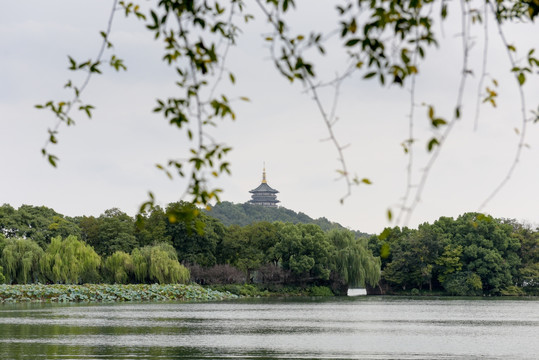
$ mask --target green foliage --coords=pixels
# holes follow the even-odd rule
[[[450,275],[446,278],[443,284],[444,287],[447,292],[453,295],[464,296],[477,296],[482,294],[482,284],[480,276],[474,273],[470,272],[459,272]]]
[[[523,289],[516,286],[508,286],[508,287],[501,291],[501,295],[504,296],[522,296],[526,295],[526,291],[523,290]]]
[[[92,247],[81,241],[71,235],[66,238],[56,237],[52,239],[45,252],[40,265],[43,274],[47,281],[55,283],[72,284],[76,284],[96,282],[99,280],[99,269],[101,265],[101,258]]]
[[[148,262],[145,256],[140,249],[136,248],[131,254],[132,258],[134,273],[136,282],[143,283],[147,281],[148,277]]]
[[[387,228],[379,237],[357,238],[352,231],[337,228],[325,233],[318,225],[260,222],[241,227],[237,225],[226,227],[216,219],[200,213],[189,225],[174,218],[177,213],[192,205],[185,203],[173,203],[164,211],[157,207],[145,215],[141,225],[117,209],[108,210],[99,217],[66,218],[50,209],[25,206],[18,210],[6,205],[0,207],[0,268],[1,282],[14,283],[44,282],[77,283],[99,281],[102,274],[104,280],[117,283],[173,283],[190,281],[190,273],[177,259],[185,261],[193,271],[195,281],[232,284],[250,283],[262,292],[262,286],[280,288],[293,285],[305,286],[329,286],[337,292],[343,291],[343,286],[369,286],[381,290],[398,291],[414,289],[422,293],[427,285],[429,291],[459,295],[539,294],[539,232],[514,220],[496,219],[484,214],[468,213],[456,219],[443,217],[432,224],[422,224],[416,230],[405,228]],[[101,268],[100,259],[91,246],[71,235],[66,238],[53,237],[44,252],[33,240],[13,237],[21,231],[45,240],[50,234],[74,232],[92,241],[106,253],[117,247],[131,249],[131,254],[120,249],[106,257]],[[42,230],[25,228],[24,223],[40,226]],[[147,245],[140,247],[133,245],[132,240]],[[243,291],[247,295],[251,288],[247,286]],[[107,244],[102,241],[102,237],[111,241]],[[123,235],[131,240],[121,241]]]
[[[242,271],[248,274],[247,280],[251,281],[251,271],[259,268],[264,261],[264,257],[265,253],[260,243],[264,236],[266,235],[263,231],[259,232],[253,232],[251,227],[246,227],[242,228],[234,225],[228,228],[218,245],[219,260],[223,263],[231,264]]]
[[[308,292],[310,296],[334,296],[334,294],[330,288],[326,286],[314,286],[310,288]]]
[[[107,256],[112,254],[117,251],[121,251],[129,253],[138,245],[135,235],[135,223],[133,218],[116,208],[107,210],[97,219],[92,217],[88,218],[84,217],[79,220],[80,225],[83,238],[88,244],[92,245],[97,253],[102,256]]]
[[[439,282],[443,283],[448,275],[462,270],[462,264],[460,260],[462,255],[462,251],[463,249],[461,245],[453,245],[449,244],[446,245],[442,254],[436,259],[436,264],[440,267],[438,278]]]
[[[203,214],[198,214],[195,218],[188,222],[182,221],[177,221],[177,214],[181,211],[189,211],[190,204],[182,203],[171,203],[167,208],[167,213],[169,217],[166,228],[166,233],[177,252],[178,258],[187,263],[196,263],[205,266],[211,266],[216,264],[216,250],[219,239],[224,237],[225,227],[218,221]]]
[[[167,232],[167,228],[169,221],[167,214],[160,207],[156,206],[149,213],[139,214],[136,222],[135,235],[139,246],[146,246],[155,243],[171,243],[171,237]]]
[[[31,239],[37,243],[44,249],[52,237],[57,236],[77,235],[79,231],[78,227],[73,220],[63,216],[57,213],[52,209],[42,206],[40,207],[27,205],[23,205],[17,210],[5,203],[0,209],[0,232],[4,234],[9,238],[13,238],[18,237]]]
[[[328,233],[329,242],[332,242],[335,249],[334,257],[334,261],[337,272],[341,275],[349,287],[363,287],[367,284],[374,286],[379,283],[381,262],[379,257],[374,257],[368,248],[366,239],[356,239],[352,232],[345,230],[333,230]]]
[[[507,222],[514,230],[514,236],[519,240],[521,247],[519,250],[519,256],[521,260],[521,265],[517,275],[516,284],[520,286],[528,293],[532,295],[539,295],[539,228],[534,231],[529,227],[519,224],[514,221],[508,221]]]
[[[8,238],[4,242],[3,248],[0,261],[0,265],[4,268],[3,272],[5,280],[8,284],[23,284],[40,281],[41,273],[39,267],[39,263],[43,255],[43,251],[37,243],[29,239]]]
[[[190,274],[188,269],[181,265],[178,261],[175,249],[170,244],[160,244],[152,246],[147,246],[140,249],[135,249],[132,253],[132,263],[134,268],[134,272],[136,280],[143,283],[154,282],[162,284],[185,283],[189,281]]]
[[[277,233],[279,240],[275,247],[275,251],[276,257],[280,259],[282,266],[285,270],[291,270],[293,274],[301,278],[314,278],[326,280],[329,279],[330,271],[330,254],[331,246],[322,230],[318,226],[310,224],[283,224],[280,228]]]
[[[3,268],[4,267],[0,266],[0,284],[5,282],[6,279],[3,273]]]
[[[170,284],[164,285],[153,284],[149,285],[143,284],[115,285],[105,284],[65,285],[53,285],[34,284],[30,285],[0,285],[0,303],[27,302],[100,302],[153,301],[212,301],[237,298],[238,296],[225,291],[220,291],[203,288],[197,285]]]
[[[245,226],[262,222],[278,222],[298,224],[298,223],[309,224],[317,224],[323,231],[328,231],[335,228],[340,229],[345,229],[342,225],[332,222],[325,218],[313,219],[307,215],[301,212],[297,213],[292,210],[287,209],[283,207],[265,207],[247,203],[241,204],[236,204],[224,201],[214,205],[210,210],[204,211],[210,216],[219,220],[226,226],[234,225]],[[358,231],[356,234],[360,236],[365,234]]]
[[[432,225],[424,224],[417,230],[409,232],[404,236],[393,237],[389,242],[391,246],[389,259],[382,263],[383,280],[391,286],[403,289],[422,286],[428,282],[430,289],[445,289],[448,293],[464,295],[491,294],[498,295],[514,284],[523,283],[524,268],[521,264],[521,243],[526,244],[525,239],[529,239],[532,232],[521,231],[518,226],[499,219],[495,219],[487,215],[475,213],[467,213],[456,219],[442,217]],[[372,246],[378,244],[371,238]],[[389,239],[393,231],[387,233]],[[378,243],[387,243],[387,239]]]
[[[134,274],[134,269],[133,260],[130,254],[125,253],[121,251],[117,251],[110,256],[105,260],[104,267],[106,271],[107,276],[113,283],[124,284],[128,283],[130,279]]]

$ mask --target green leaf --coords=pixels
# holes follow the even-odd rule
[[[526,78],[523,72],[522,72],[520,73],[519,73],[517,78],[518,78],[519,85],[521,85],[521,86],[525,83],[526,79]]]
[[[374,77],[376,74],[376,72],[369,72],[371,73],[367,73],[364,77],[364,79],[366,79]]]
[[[441,125],[445,125],[447,124],[446,120],[445,120],[441,118],[434,118],[436,119],[432,119],[432,125],[436,128],[437,128]]]
[[[358,38],[354,38],[349,40],[348,40],[345,45],[347,47],[351,47],[355,45],[360,42],[360,39]]]
[[[369,185],[370,185],[373,183],[369,180],[371,179],[365,178],[364,178],[360,181],[363,183]]]
[[[77,65],[75,61],[72,57],[68,56],[69,61],[70,63],[70,67],[67,69],[72,70],[77,70]]]
[[[58,157],[50,154],[48,156],[48,160],[50,164],[54,167],[57,167],[57,163]]]
[[[391,221],[393,217],[393,215],[391,209],[388,209],[387,212],[387,217],[389,221]]]
[[[433,147],[438,146],[440,145],[439,141],[435,138],[432,138],[429,142],[427,146],[428,151],[430,152],[435,148]]]

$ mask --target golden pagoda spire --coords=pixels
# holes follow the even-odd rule
[[[267,183],[266,178],[265,162],[264,161],[263,170],[263,176],[262,183]]]

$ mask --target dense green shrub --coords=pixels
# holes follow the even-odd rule
[[[308,289],[308,294],[312,296],[334,296],[334,294],[330,288],[325,286],[312,286],[312,287]]]

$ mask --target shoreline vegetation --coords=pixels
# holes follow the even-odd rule
[[[230,300],[249,297],[275,297],[280,296],[284,297],[301,296],[336,296],[329,287],[315,286],[303,287],[293,286],[276,289],[270,289],[250,284],[240,285],[236,284],[209,286],[203,286],[196,284],[84,284],[80,285],[52,284],[36,284],[16,285],[0,284],[0,304],[32,302],[37,303],[69,303],[90,302],[94,303],[175,301],[182,302],[200,302]]]
[[[334,294],[328,286],[310,286],[306,287],[292,286],[269,289],[261,285],[245,284],[238,284],[203,286],[196,284],[90,284],[76,285],[54,284],[32,284],[14,285],[0,284],[0,304],[29,303],[108,303],[131,302],[205,302],[229,300],[244,298],[279,297],[333,297],[338,295]],[[455,297],[445,292],[411,291],[405,291],[384,296],[394,297],[440,298]],[[509,293],[501,296],[505,298],[530,298],[539,300],[536,296]],[[467,296],[471,298],[478,296]]]
[[[83,302],[108,302],[172,301],[191,302],[227,300],[240,298],[239,296],[226,291],[215,290],[194,284],[187,285],[183,284],[93,284],[74,285],[54,284],[35,284],[13,285],[0,284],[0,303],[37,302],[56,302],[60,303]]]
[[[368,295],[539,296],[539,229],[508,219],[499,219],[479,213],[466,213],[456,219],[443,217],[431,224],[423,223],[416,229],[394,227],[386,229],[378,235],[365,236],[344,228],[333,228],[325,231],[317,224],[270,222],[274,213],[263,214],[263,207],[227,204],[228,221],[237,217],[234,210],[268,220],[243,226],[232,224],[227,226],[188,203],[170,203],[166,209],[155,208],[134,218],[116,209],[110,209],[97,218],[92,216],[66,217],[49,208],[24,205],[17,209],[5,204],[0,207],[0,284],[20,285],[59,284],[112,284],[103,286],[115,289],[116,284],[139,284],[132,287],[163,286],[170,284],[198,284],[213,290],[228,292],[242,296],[300,295],[315,296],[346,295],[348,288],[365,288]],[[107,296],[123,298],[124,288],[128,298],[151,298],[155,295],[135,294],[128,287],[115,290]],[[186,212],[199,211],[191,220],[181,216]],[[69,290],[68,295],[74,296],[79,290]],[[175,299],[183,296],[180,290]]]

